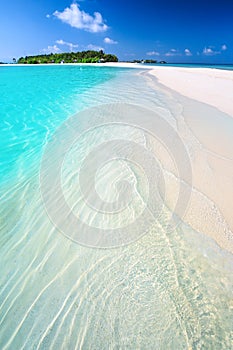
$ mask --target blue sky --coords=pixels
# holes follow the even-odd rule
[[[12,0],[0,2],[0,61],[12,61],[12,58],[33,54],[68,51],[79,51],[89,49],[98,49],[103,48],[106,52],[115,54],[122,60],[149,58],[171,62],[233,63],[233,0],[227,0],[216,1],[198,0],[194,1],[190,0],[142,0],[138,1],[124,0],[85,0],[73,2],[72,0]]]

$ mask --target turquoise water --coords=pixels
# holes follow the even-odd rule
[[[170,95],[165,95],[144,72],[129,69],[59,66],[52,67],[0,67],[0,104],[1,126],[0,133],[1,159],[0,258],[1,264],[0,287],[0,349],[9,349],[146,349],[231,349],[233,340],[233,303],[232,255],[222,249],[210,238],[201,232],[196,231],[184,223],[172,231],[166,231],[166,213],[153,224],[148,233],[132,244],[113,249],[95,249],[76,244],[61,234],[48,217],[41,197],[39,175],[41,159],[44,147],[59,125],[77,112],[106,103],[133,103],[157,112],[176,129],[178,124],[182,131],[181,105]],[[76,169],[87,151],[104,140],[119,137],[156,149],[158,145],[150,143],[141,131],[135,131],[128,127],[114,128],[108,126],[104,129],[92,131],[80,140],[76,148],[71,149],[64,162],[64,170],[62,174],[63,187],[67,200],[75,212],[81,212],[85,220],[89,220],[95,225],[102,223],[98,216],[92,215],[80,204],[80,194],[76,178]],[[119,178],[131,182],[140,196],[135,211],[130,207],[121,224],[137,215],[144,203],[141,189],[142,183],[133,167],[127,167],[120,162],[115,166],[107,165],[97,175],[97,187],[103,198],[110,201],[115,194],[114,185]],[[172,177],[169,172],[165,172],[166,183]],[[196,143],[190,151],[195,151]]]
[[[1,165],[0,182],[16,176],[19,166],[23,166],[24,170],[28,169],[28,163],[32,166],[34,156],[36,159],[45,140],[54,130],[57,126],[69,116],[83,108],[83,106],[79,100],[79,96],[89,89],[114,77],[116,73],[112,68],[105,68],[101,71],[88,67],[53,67],[1,67],[0,74],[0,94],[1,128],[0,147],[1,151],[0,158]]]

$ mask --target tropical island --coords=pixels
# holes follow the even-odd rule
[[[97,63],[114,62],[118,62],[118,58],[116,55],[103,53],[103,50],[97,51],[91,50],[86,51],[78,52],[59,53],[41,54],[42,55],[27,56],[19,58],[17,62],[19,64],[47,64],[52,63],[56,64],[67,63]]]
[[[117,56],[112,54],[106,54],[103,50],[97,51],[91,50],[87,50],[89,51],[58,53],[43,54],[30,56],[21,57],[17,60],[13,57],[13,63],[24,64],[53,64],[74,63],[98,63],[115,62],[119,61]],[[132,63],[161,64],[165,64],[165,61],[161,61],[159,62],[155,60],[142,59],[140,60],[126,61]]]

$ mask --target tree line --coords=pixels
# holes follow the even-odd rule
[[[105,54],[102,49],[99,51],[89,50],[87,51],[78,52],[60,53],[54,53],[29,56],[22,57],[18,59],[17,63],[22,64],[39,64],[58,63],[56,64],[63,63],[85,63],[114,62],[118,62],[117,56],[110,54]]]

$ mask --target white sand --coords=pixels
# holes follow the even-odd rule
[[[193,189],[189,209],[186,214],[185,221],[195,229],[212,237],[222,247],[233,253],[233,118],[233,71],[227,71],[214,69],[162,67],[155,67],[149,72],[157,78],[159,83],[172,90],[179,93],[173,95],[175,100],[182,106],[181,116],[177,115],[177,120],[179,127],[179,133],[184,142],[188,146],[192,168],[193,178]],[[170,193],[173,193],[174,186],[171,186]],[[187,96],[189,99],[182,97]]]
[[[220,110],[233,116],[233,71],[205,68],[182,68],[161,66],[163,67],[153,67],[152,74],[157,78],[159,82],[187,97],[212,105]]]

